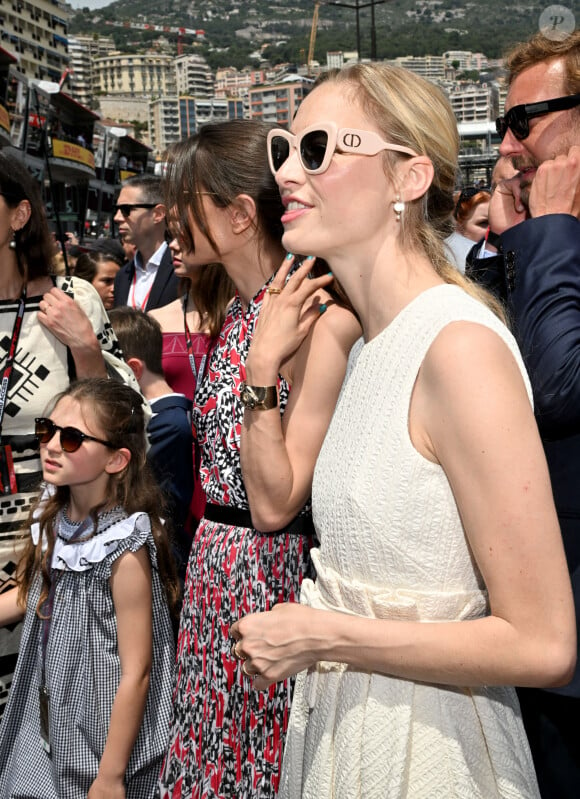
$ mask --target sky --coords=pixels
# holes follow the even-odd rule
[[[93,9],[101,8],[110,5],[114,0],[68,0],[73,9],[85,8],[86,7]]]

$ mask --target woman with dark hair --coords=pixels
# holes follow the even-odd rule
[[[197,385],[204,371],[211,345],[218,335],[224,320],[227,307],[234,294],[234,286],[220,263],[209,264],[200,268],[189,269],[187,255],[183,254],[176,233],[169,243],[175,272],[180,278],[179,291],[180,297],[170,304],[148,312],[161,326],[163,339],[162,362],[163,372],[167,382],[175,392],[183,394],[193,402]],[[194,486],[189,515],[185,525],[185,531],[191,542],[191,537],[201,519],[205,505],[205,497],[199,477],[196,452],[194,443]],[[169,231],[174,228],[169,219]]]
[[[310,573],[310,548],[313,542],[309,497],[314,463],[342,383],[348,352],[361,330],[353,315],[334,301],[325,288],[333,276],[313,277],[314,258],[307,258],[284,283],[295,259],[280,247],[282,204],[266,162],[266,140],[269,126],[254,119],[207,125],[178,149],[169,167],[166,204],[171,211],[187,274],[220,262],[236,289],[195,396],[194,421],[201,457],[200,473],[207,500],[205,512],[192,541],[178,641],[177,678],[169,747],[161,778],[161,797],[275,797],[292,690],[292,680],[281,682],[266,693],[258,693],[229,639],[229,626],[250,609],[267,610],[278,602],[296,600],[303,577]],[[287,357],[272,376],[271,385],[259,385],[260,366],[250,353],[256,329],[272,330],[274,310],[286,309],[283,318],[301,316],[304,345],[289,337]],[[273,432],[268,448],[277,465],[265,484],[240,449],[242,426],[258,424],[262,415]],[[258,496],[260,482],[266,494],[274,481],[286,491],[272,509],[248,498]]]
[[[120,353],[99,297],[88,283],[70,278],[51,276],[50,271],[54,248],[37,182],[18,159],[0,150],[0,328],[3,332],[0,347],[0,458],[3,499],[0,505],[0,593],[15,585],[15,566],[19,557],[16,544],[20,527],[36,494],[41,477],[38,442],[34,435],[34,418],[41,415],[51,397],[68,386],[73,377],[106,376],[105,358]],[[0,711],[5,704],[18,648],[19,630],[6,628],[0,631]]]
[[[106,310],[111,310],[114,305],[114,278],[124,262],[122,259],[117,259],[113,255],[101,250],[91,250],[80,254],[76,262],[74,273],[75,277],[88,281],[95,288],[101,299]]]

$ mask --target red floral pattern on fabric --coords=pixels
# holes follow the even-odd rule
[[[232,653],[231,624],[246,613],[268,610],[279,602],[298,601],[301,579],[312,574],[309,551],[313,542],[304,536],[283,534],[267,535],[251,529],[217,524],[203,519],[194,536],[188,567],[178,642],[176,688],[168,754],[163,767],[160,788],[161,799],[274,798],[277,792],[284,740],[288,722],[293,681],[287,680],[270,687],[268,692],[256,692]],[[201,448],[201,478],[209,501],[248,509],[248,502],[242,479],[239,450],[243,408],[239,399],[240,385],[246,376],[244,367],[257,317],[265,292],[265,285],[244,312],[238,296],[233,302],[211,357],[207,374],[196,395],[194,422]],[[288,385],[279,378],[280,410],[282,414],[288,398]]]

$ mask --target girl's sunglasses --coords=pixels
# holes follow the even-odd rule
[[[503,141],[509,127],[517,140],[525,140],[529,135],[529,120],[552,112],[570,109],[580,104],[580,94],[576,94],[528,104],[523,104],[512,107],[504,116],[496,119],[496,130],[501,140]]]
[[[330,122],[308,127],[297,136],[283,129],[273,129],[268,133],[267,144],[270,169],[275,174],[290,156],[291,149],[296,149],[303,169],[309,174],[321,174],[327,170],[335,151],[347,154],[375,155],[384,150],[394,151],[413,156],[418,154],[407,147],[385,142],[376,132],[347,128],[338,129],[334,123]]]
[[[46,444],[53,438],[57,430],[60,431],[60,444],[63,451],[68,453],[72,453],[77,451],[85,440],[97,442],[110,448],[115,449],[114,445],[110,442],[86,434],[76,428],[71,426],[61,427],[55,424],[50,418],[35,418],[35,435],[38,439],[39,443]]]

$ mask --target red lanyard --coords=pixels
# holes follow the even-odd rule
[[[153,285],[153,283],[147,292],[141,304],[139,305],[136,303],[135,296],[137,276],[136,266],[135,265],[131,291],[131,305],[133,309],[138,309],[144,311],[150,296]]]

